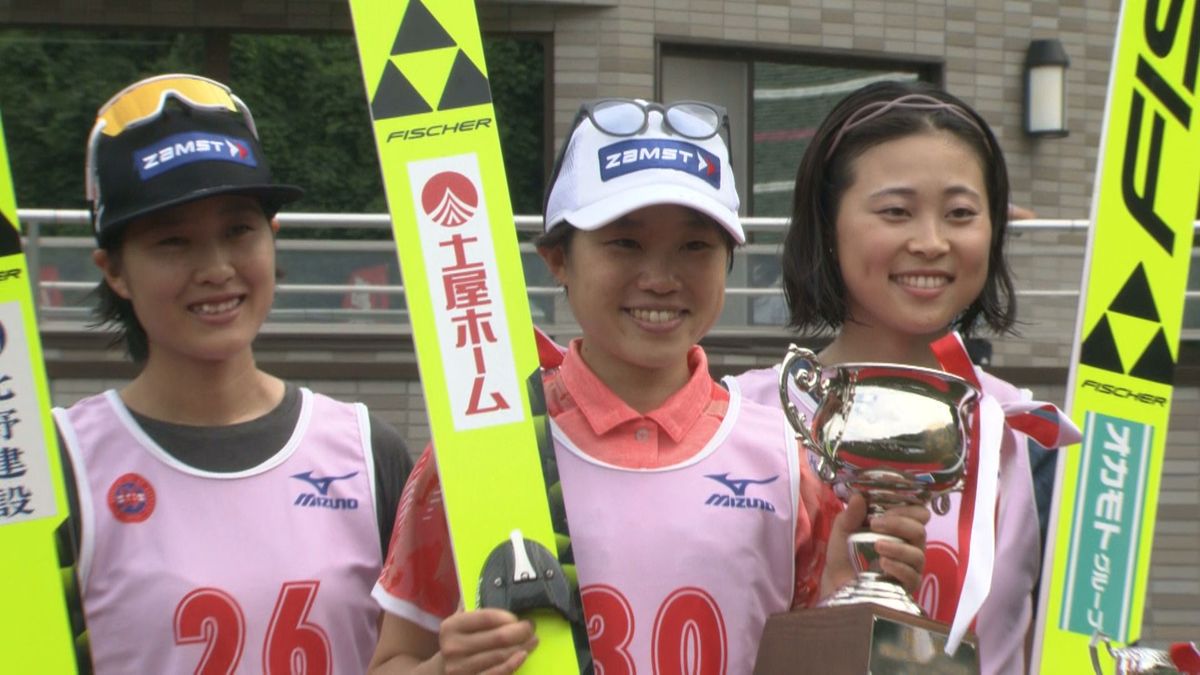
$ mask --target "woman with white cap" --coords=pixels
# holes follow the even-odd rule
[[[843,539],[865,519],[865,504],[857,499],[843,512],[833,493],[810,474],[781,411],[747,401],[709,377],[705,351],[697,344],[720,316],[732,250],[744,241],[726,141],[725,111],[704,102],[661,104],[613,98],[583,104],[551,180],[539,253],[563,288],[583,334],[562,351],[541,345],[545,389],[592,655],[599,672],[751,672],[766,616],[812,603],[852,576]],[[432,452],[427,448],[407,485],[385,568],[374,593],[386,612],[371,673],[511,673],[538,643],[533,624],[499,608],[462,613]],[[904,506],[872,522],[874,528],[904,540],[879,548],[889,573],[913,586],[923,565],[925,508]]]

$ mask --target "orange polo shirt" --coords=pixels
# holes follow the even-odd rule
[[[571,342],[568,351],[561,355],[561,365],[547,369],[544,375],[547,409],[554,421],[578,447],[600,461],[625,468],[650,469],[677,464],[689,458],[705,446],[719,427],[728,409],[729,393],[709,376],[706,356],[702,348],[694,345],[687,355],[690,377],[683,387],[668,398],[660,407],[643,415],[629,406],[606,386],[584,362],[580,353],[582,342],[577,338]]]
[[[729,392],[710,377],[704,350],[696,345],[686,354],[691,376],[684,386],[656,409],[642,416],[619,398],[590,370],[579,354],[581,340],[574,340],[566,351],[538,333],[538,347],[549,414],[578,447],[602,462],[629,468],[654,468],[680,463],[701,450],[717,431],[729,407]],[[439,622],[458,609],[459,593],[432,445],[427,446],[411,472],[400,502],[385,565],[373,596],[389,611],[435,632]],[[842,507],[830,488],[815,478],[801,456],[800,510],[797,515],[795,592],[792,606],[807,606],[816,601],[832,522]]]

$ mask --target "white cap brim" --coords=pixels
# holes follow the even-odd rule
[[[682,186],[650,182],[650,184],[625,189],[609,197],[598,200],[573,211],[563,211],[552,215],[552,221],[547,224],[547,232],[564,221],[581,230],[596,230],[640,208],[664,204],[672,204],[694,209],[714,219],[730,234],[739,245],[745,243],[745,234],[738,215],[716,200],[704,194]]]

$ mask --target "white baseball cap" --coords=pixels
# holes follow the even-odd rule
[[[720,133],[728,128],[724,110],[709,103],[686,101],[664,105],[636,99],[605,99],[584,103],[558,162],[546,202],[544,225],[546,233],[564,222],[583,230],[596,230],[633,211],[650,205],[677,204],[708,215],[725,228],[739,245],[746,239],[738,214],[739,202],[727,146]]]

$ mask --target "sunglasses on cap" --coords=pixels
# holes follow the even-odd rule
[[[650,111],[658,111],[662,117],[662,126],[667,132],[692,140],[705,140],[720,135],[731,161],[733,153],[730,142],[730,130],[727,110],[722,106],[700,101],[686,100],[663,104],[636,99],[618,98],[605,98],[583,102],[564,141],[558,151],[543,200],[543,214],[546,209],[550,194],[560,175],[568,147],[580,125],[585,119],[590,121],[596,129],[608,135],[621,138],[637,136],[648,129]]]
[[[99,199],[96,154],[101,136],[115,137],[127,130],[155,120],[162,114],[169,98],[194,109],[240,113],[246,126],[257,140],[258,133],[249,109],[226,85],[211,79],[187,74],[168,74],[149,78],[130,85],[112,97],[98,110],[96,122],[89,136],[85,178],[86,198],[94,203]]]
[[[680,101],[667,104],[662,104],[634,99],[610,98],[585,102],[581,107],[576,126],[585,115],[596,128],[607,134],[618,137],[628,137],[643,133],[649,127],[649,113],[656,110],[662,114],[664,129],[676,135],[693,140],[705,140],[718,134],[723,130],[728,131],[728,115],[725,109],[713,104],[697,101]]]

